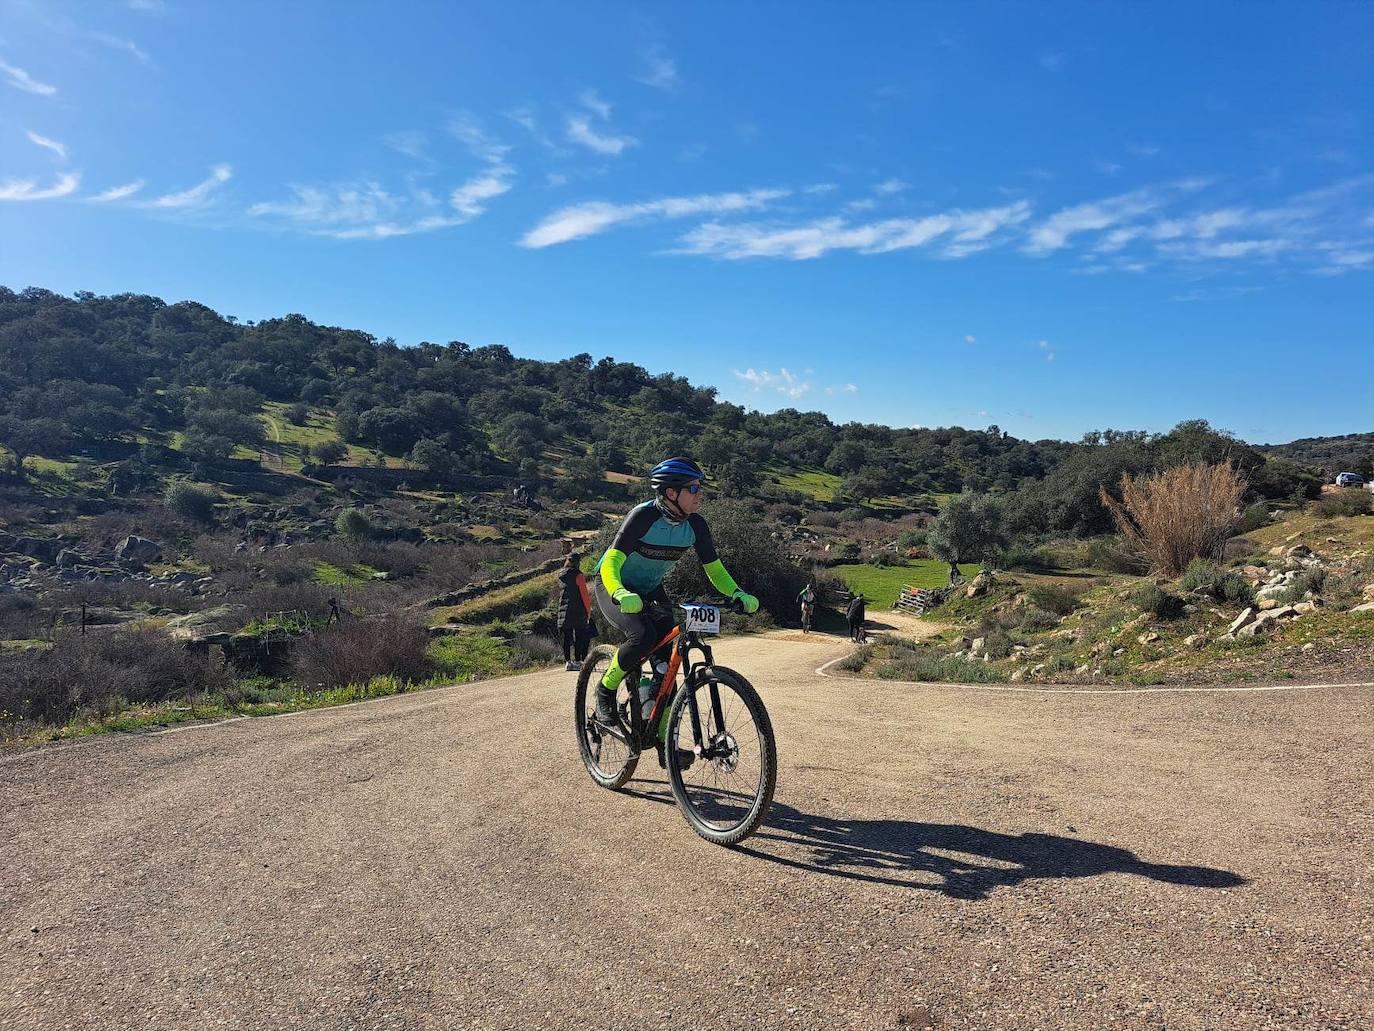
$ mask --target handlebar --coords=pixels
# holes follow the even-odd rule
[[[690,605],[701,604],[714,605],[720,607],[727,607],[736,614],[745,615],[743,603],[739,598],[718,600],[691,599],[681,603]],[[661,602],[645,599],[644,611],[654,610],[662,611],[666,608]],[[612,597],[611,601],[619,609],[620,601]],[[671,608],[668,608],[667,614],[671,614]]]

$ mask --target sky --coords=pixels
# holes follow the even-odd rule
[[[1020,437],[1072,439],[1104,427],[1158,431],[1199,416],[1256,443],[1374,430],[1374,3],[626,3],[190,2],[186,0],[0,0],[0,285],[195,300],[246,321],[292,313],[411,344],[460,340],[551,361],[584,351],[684,376],[747,408],[822,410],[834,419],[904,426],[997,426]]]

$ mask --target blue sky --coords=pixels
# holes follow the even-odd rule
[[[1020,436],[1074,438],[1094,427],[1161,429],[1197,416],[1258,442],[1374,429],[1374,3],[1034,4],[192,3],[179,0],[0,0],[0,284],[195,299],[245,320],[293,312],[400,340],[499,342],[531,358],[608,354],[718,387],[722,398],[767,410],[789,406],[890,425],[997,425]]]

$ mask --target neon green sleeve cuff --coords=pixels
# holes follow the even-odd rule
[[[612,548],[607,551],[601,564],[600,574],[602,583],[608,593],[613,596],[617,591],[625,589],[621,577],[621,570],[628,557],[626,553]]]
[[[703,566],[704,571],[712,584],[719,592],[727,597],[733,598],[740,589],[723,565],[718,559]]]

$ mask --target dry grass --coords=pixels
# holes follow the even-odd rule
[[[1221,559],[1225,545],[1240,520],[1240,502],[1247,484],[1229,464],[1181,466],[1135,480],[1127,473],[1121,481],[1123,499],[1120,503],[1104,488],[1100,488],[1101,499],[1112,513],[1121,534],[1148,560],[1155,571],[1172,577],[1179,576],[1195,558]]]

